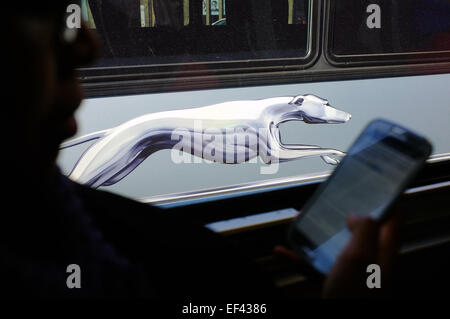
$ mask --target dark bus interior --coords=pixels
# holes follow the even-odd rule
[[[403,225],[401,231],[401,254],[397,265],[401,270],[397,278],[400,291],[395,291],[395,298],[446,297],[446,287],[444,283],[448,277],[450,245],[450,212],[448,207],[450,168],[448,159],[427,164],[409,187],[415,191],[405,193],[397,202],[394,208],[402,212]],[[245,252],[260,264],[263,270],[273,279],[277,286],[285,295],[294,297],[319,298],[321,294],[323,276],[310,272],[302,273],[298,268],[274,255],[273,251],[274,243],[287,246],[287,234],[292,218],[285,218],[280,220],[244,227],[237,227],[221,231],[222,235],[228,237],[242,246]],[[168,205],[167,213],[176,216],[188,216],[200,224],[207,224],[219,221],[236,219],[267,212],[291,208],[299,210],[322,182],[314,182],[307,185],[289,185],[282,187],[269,187],[251,192],[245,195],[237,195],[230,198],[222,198],[227,196],[217,196],[203,197],[200,203],[190,204],[189,200],[180,201],[175,205]],[[164,207],[163,203],[154,203]]]

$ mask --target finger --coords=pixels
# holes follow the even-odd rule
[[[387,248],[389,247],[389,243],[392,243],[398,240],[401,223],[401,215],[397,212],[393,212],[393,216],[386,221],[382,226],[380,232],[380,245],[382,245]]]
[[[274,254],[279,257],[288,261],[293,264],[295,264],[296,268],[297,268],[306,275],[312,276],[313,277],[318,275],[317,271],[308,262],[303,259],[295,252],[281,245],[279,245],[274,247]]]
[[[384,224],[381,228],[379,240],[379,262],[381,267],[387,271],[390,271],[393,264],[398,253],[400,242],[399,233],[401,222],[400,214],[396,214]]]
[[[284,246],[279,245],[274,247],[274,254],[277,256],[279,256],[294,262],[299,263],[303,262],[299,255]]]
[[[351,214],[347,220],[348,227],[352,233],[352,236],[348,244],[343,253],[347,257],[369,260],[376,260],[377,254],[379,231],[379,224],[373,219],[369,217],[359,217]]]

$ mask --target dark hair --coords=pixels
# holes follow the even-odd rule
[[[28,19],[33,20],[45,20],[60,26],[64,26],[64,21],[66,14],[67,6],[73,3],[77,5],[77,1],[62,0],[52,1],[47,0],[37,1],[24,0],[26,1],[11,1],[8,5],[8,13],[4,15],[0,21],[0,36],[3,42],[7,44],[4,51],[6,58],[11,63],[6,63],[3,67],[4,74],[8,79],[7,84],[11,89],[6,90],[7,94],[12,94],[24,77],[26,75],[30,73],[30,67],[36,63],[36,58],[39,53],[37,43],[29,35],[27,31],[31,26],[25,23]],[[26,88],[30,90],[33,88]]]
[[[24,1],[11,1],[8,4],[8,14],[4,15],[2,18],[10,21],[21,17],[28,17],[50,19],[62,19],[66,13],[67,7],[71,4],[76,4],[80,5],[80,1],[70,0],[61,0],[53,1],[45,0],[41,1],[31,0],[26,0]]]

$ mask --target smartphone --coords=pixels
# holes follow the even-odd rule
[[[326,182],[322,184],[307,203],[292,224],[288,235],[288,239],[292,247],[317,270],[324,274],[328,274],[340,253],[345,247],[349,241],[351,234],[346,225],[346,219],[349,213],[372,217],[378,220],[383,220],[389,217],[386,213],[397,197],[404,191],[431,153],[433,147],[425,138],[404,127],[383,119],[378,119],[371,122],[365,129],[350,148],[346,155]]]

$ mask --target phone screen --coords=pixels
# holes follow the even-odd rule
[[[306,237],[308,245],[302,247],[303,252],[312,260],[315,267],[322,272],[327,273],[334,263],[335,259],[348,242],[350,238],[350,233],[346,226],[346,218],[349,213],[369,216],[378,219],[404,188],[410,177],[421,165],[428,155],[423,146],[425,141],[408,131],[383,121],[377,121],[369,126],[350,149],[344,159],[329,179],[312,199],[295,223],[296,229]]]

